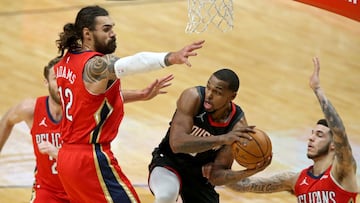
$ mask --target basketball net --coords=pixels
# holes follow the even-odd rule
[[[188,22],[185,31],[187,33],[200,33],[205,31],[211,26],[215,27],[223,32],[231,31],[233,27],[233,4],[232,0],[188,0]]]

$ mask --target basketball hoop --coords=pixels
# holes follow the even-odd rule
[[[210,26],[214,26],[223,32],[231,31],[233,27],[233,4],[232,0],[188,0],[188,22],[185,31],[187,33],[200,33],[206,31]]]

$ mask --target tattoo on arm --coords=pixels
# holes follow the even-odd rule
[[[88,60],[85,66],[84,70],[83,79],[87,82],[91,83],[102,80],[106,78],[109,78],[109,75],[115,75],[114,68],[114,64],[115,62],[118,58],[113,55],[106,55],[102,56],[96,56]]]
[[[267,193],[271,193],[276,192],[287,191],[292,192],[293,188],[292,184],[295,177],[296,177],[296,173],[292,172],[285,172],[273,176],[268,178],[264,177],[253,177],[242,179],[242,180],[228,185],[231,189],[242,192]]]
[[[336,149],[336,156],[341,165],[347,165],[347,166],[351,165],[356,167],[355,165],[356,163],[353,156],[352,155],[351,147],[348,139],[346,133],[345,128],[341,119],[336,110],[332,104],[326,97],[324,93],[321,89],[317,89],[316,88],[315,93],[320,103],[323,112],[328,123],[330,129],[333,134],[333,139]]]
[[[106,57],[106,61],[108,62],[108,70],[110,74],[115,74],[114,66],[115,62],[120,58],[115,56],[116,55],[109,54],[102,57]]]

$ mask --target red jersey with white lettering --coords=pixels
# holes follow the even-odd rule
[[[43,141],[47,141],[51,143],[58,148],[62,147],[61,146],[60,137],[60,123],[57,123],[52,117],[50,113],[48,102],[49,96],[45,96],[37,98],[35,106],[33,120],[33,124],[31,130],[32,139],[34,152],[36,159],[36,166],[35,175],[34,190],[43,189],[50,191],[52,194],[52,196],[57,196],[61,199],[66,199],[65,191],[62,185],[58,176],[57,168],[57,163],[55,159],[48,155],[40,153],[37,144]],[[33,194],[35,200],[41,198],[39,194]],[[43,202],[52,202],[47,198],[42,198],[42,203]],[[40,194],[44,194],[43,190]],[[34,201],[37,202],[41,202],[41,201]]]
[[[111,150],[111,142],[117,135],[119,126],[124,114],[123,107],[123,99],[120,93],[120,80],[108,81],[108,87],[105,93],[96,95],[90,93],[86,88],[82,77],[85,65],[90,58],[103,55],[97,52],[88,51],[79,53],[69,52],[54,67],[63,107],[62,131],[62,139],[64,143],[58,154],[58,167],[60,179],[72,203],[116,202],[127,203],[139,203],[140,200],[134,188],[121,169]]]
[[[335,203],[355,203],[356,199],[357,193],[351,192],[346,191],[339,186],[335,181],[331,175],[330,170],[331,172],[331,166],[321,175],[317,177],[311,174],[311,170],[313,166],[310,166],[302,171],[299,176],[295,185],[295,194],[299,203],[315,203],[320,202]]]
[[[88,52],[74,53],[68,52],[59,63],[54,66],[58,85],[62,100],[63,106],[62,139],[65,143],[89,143],[93,144],[98,143],[109,143],[114,139],[118,132],[118,128],[124,114],[123,109],[123,103],[120,91],[120,80],[113,81],[112,83],[105,93],[97,95],[91,94],[86,88],[82,76],[85,63],[91,58],[97,55],[103,55],[99,53],[90,51]]]

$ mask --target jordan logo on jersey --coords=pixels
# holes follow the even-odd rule
[[[300,184],[301,185],[310,185],[308,184],[306,179],[308,178],[306,176]]]
[[[204,122],[204,118],[203,118],[206,113],[207,112],[203,112],[203,113],[197,116],[196,117],[196,118],[200,118],[202,122]]]
[[[39,124],[39,126],[42,126],[47,127],[46,121],[46,117],[45,116]]]

